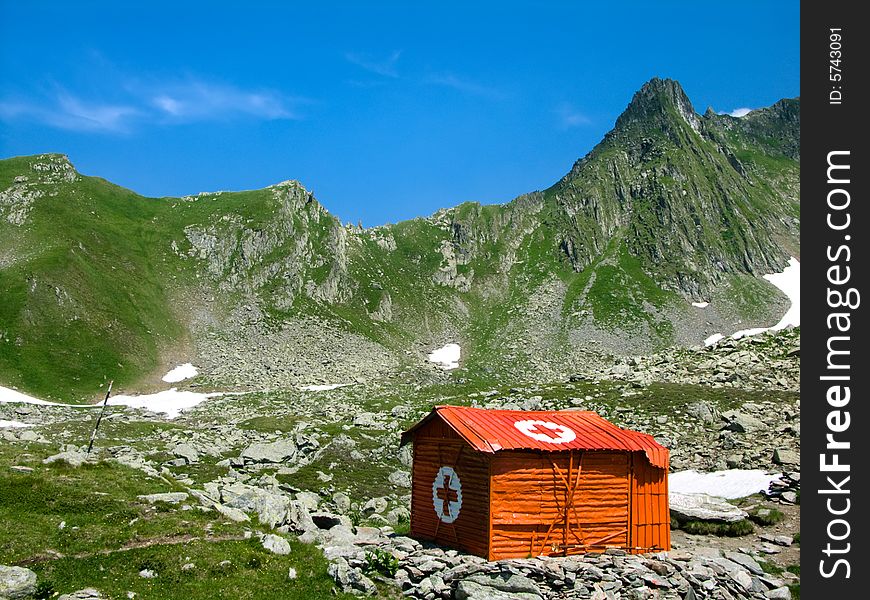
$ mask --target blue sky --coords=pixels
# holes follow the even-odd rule
[[[655,75],[680,80],[699,113],[709,105],[721,112],[766,106],[781,98],[799,96],[799,2],[494,2],[490,3],[436,2],[256,2],[254,8],[239,2],[27,2],[0,0],[0,157],[47,152],[66,152],[81,173],[100,176],[148,196],[183,195],[203,191],[259,188],[285,179],[298,179],[341,220],[373,225],[424,215],[464,201],[505,202],[522,193],[550,186],[596,144],[643,83]]]

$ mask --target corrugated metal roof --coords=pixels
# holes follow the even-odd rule
[[[668,468],[668,450],[656,442],[652,436],[644,433],[619,428],[594,412],[573,410],[563,411],[539,411],[495,410],[455,406],[441,405],[434,408],[432,412],[402,435],[401,443],[405,444],[412,439],[415,431],[433,418],[440,417],[460,436],[476,449],[487,454],[503,450],[518,450],[529,449],[549,451],[580,450],[611,450],[644,451],[651,464],[661,468]]]

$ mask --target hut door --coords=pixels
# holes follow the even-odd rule
[[[628,543],[629,515],[628,457],[627,453],[573,451],[568,453],[545,455],[544,461],[549,461],[552,472],[551,502],[556,510],[544,536],[533,542],[533,555],[571,554],[599,550],[609,546],[626,547]]]

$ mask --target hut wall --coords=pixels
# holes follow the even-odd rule
[[[632,460],[632,551],[637,553],[670,550],[670,519],[668,499],[667,470],[652,466],[643,452],[633,452]]]
[[[489,458],[474,450],[439,419],[435,419],[415,434],[414,448],[411,511],[411,533],[415,538],[432,540],[441,545],[460,549],[487,558],[489,547]],[[433,484],[439,469],[444,466],[452,468],[460,480],[462,498],[458,517],[451,523],[444,523],[436,512],[433,496]]]
[[[577,553],[586,551],[585,545],[599,543],[603,546],[628,547],[629,537],[630,454],[625,452],[595,451],[553,453],[525,451],[499,452],[491,460],[492,533],[489,559],[498,559],[543,554]],[[566,509],[566,502],[573,503],[573,508]]]

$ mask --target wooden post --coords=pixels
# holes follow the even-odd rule
[[[103,403],[102,407],[94,428],[91,435],[87,451],[88,456],[91,452],[92,448],[98,428],[106,408],[107,402],[111,393],[112,388],[113,384],[113,379],[109,383],[108,387]]]

